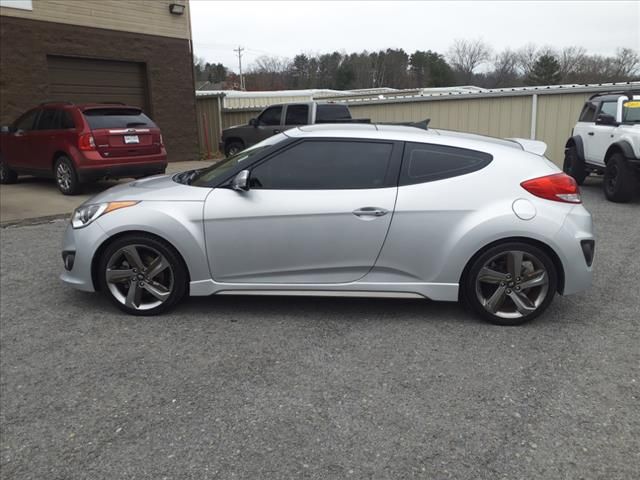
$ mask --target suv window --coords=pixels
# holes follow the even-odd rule
[[[38,119],[36,130],[54,130],[59,129],[58,114],[59,110],[49,108],[47,109],[43,109],[41,114]]]
[[[579,118],[579,122],[595,122],[595,116],[597,108],[597,103],[589,101],[584,106]]]
[[[308,122],[308,113],[309,109],[308,105],[288,105],[286,112],[286,116],[285,125],[306,125]]]
[[[97,108],[95,109],[85,110],[83,113],[88,122],[91,129],[120,128],[151,127],[155,128],[154,122],[139,109],[127,108]]]
[[[60,110],[60,127],[58,128],[65,129],[70,129],[75,128],[75,125],[73,119],[71,115],[68,111],[64,110]]]
[[[16,130],[29,131],[34,129],[34,123],[39,112],[39,110],[34,110],[29,112],[28,112],[21,117],[15,122],[14,127]]]
[[[613,116],[615,119],[617,112],[617,102],[603,102],[601,106],[600,114],[605,114]]]
[[[492,155],[482,152],[460,148],[447,146],[417,143],[406,143],[400,178],[400,185],[408,185],[429,182],[458,176],[477,171],[487,166],[493,159]]]
[[[321,141],[311,140],[300,143],[269,159],[252,170],[250,180],[250,188],[263,189],[299,190],[322,189],[367,189],[384,187],[393,144],[355,141]]]
[[[271,107],[267,109],[259,116],[258,120],[260,124],[265,125],[280,125],[281,122],[282,106],[274,106],[276,107]]]
[[[316,123],[325,123],[336,122],[340,120],[351,120],[351,115],[349,110],[346,105],[322,104],[317,105],[316,116]]]

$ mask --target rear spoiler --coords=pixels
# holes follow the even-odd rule
[[[518,144],[526,151],[538,155],[543,156],[547,149],[547,144],[541,141],[519,138],[508,138],[506,139],[512,141]]]

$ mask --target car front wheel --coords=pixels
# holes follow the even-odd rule
[[[607,199],[614,202],[625,203],[630,201],[633,197],[637,182],[635,176],[629,167],[624,156],[620,153],[615,153],[609,159],[606,166],[603,185],[605,195]]]
[[[579,156],[575,145],[572,145],[566,149],[563,167],[564,172],[574,178],[578,185],[582,185],[588,174],[587,174],[584,162]]]
[[[494,246],[476,258],[471,265],[462,283],[462,296],[471,309],[485,320],[498,325],[518,325],[536,318],[549,306],[557,288],[557,274],[555,266],[547,254],[540,249],[526,243],[514,242]]]
[[[14,170],[10,169],[4,160],[0,157],[0,184],[9,184],[16,183],[18,178],[17,174]]]
[[[228,143],[225,147],[225,155],[228,157],[235,155],[245,149],[244,145],[242,142],[238,141],[233,141]]]
[[[182,259],[172,246],[155,237],[142,234],[136,234],[119,238],[107,247],[100,260],[99,271],[100,288],[121,310],[134,315],[154,315],[167,311],[177,304],[187,293],[187,272]]]

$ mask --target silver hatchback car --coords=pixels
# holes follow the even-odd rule
[[[406,298],[415,297],[441,301],[463,300],[472,310],[491,323],[517,325],[543,313],[557,293],[567,295],[587,289],[591,285],[594,244],[591,216],[582,205],[577,184],[544,156],[544,143],[519,139],[507,140],[408,126],[345,124],[301,127],[279,134],[211,167],[170,176],[153,177],[114,187],[94,197],[75,210],[63,241],[64,281],[83,291],[101,290],[122,310],[137,315],[157,314],[171,308],[186,295],[239,294],[363,296]]]

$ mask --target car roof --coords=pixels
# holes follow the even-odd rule
[[[515,141],[469,133],[436,129],[424,129],[416,127],[403,125],[364,123],[333,123],[302,126],[288,130],[284,134],[292,138],[320,137],[372,139],[428,143],[449,144],[461,147],[478,148],[484,149],[493,146],[500,146],[523,150],[522,146]]]
[[[35,108],[78,108],[83,111],[85,110],[99,108],[129,109],[142,110],[140,107],[119,103],[87,103],[75,104],[71,102],[63,101],[48,101],[42,103]]]

